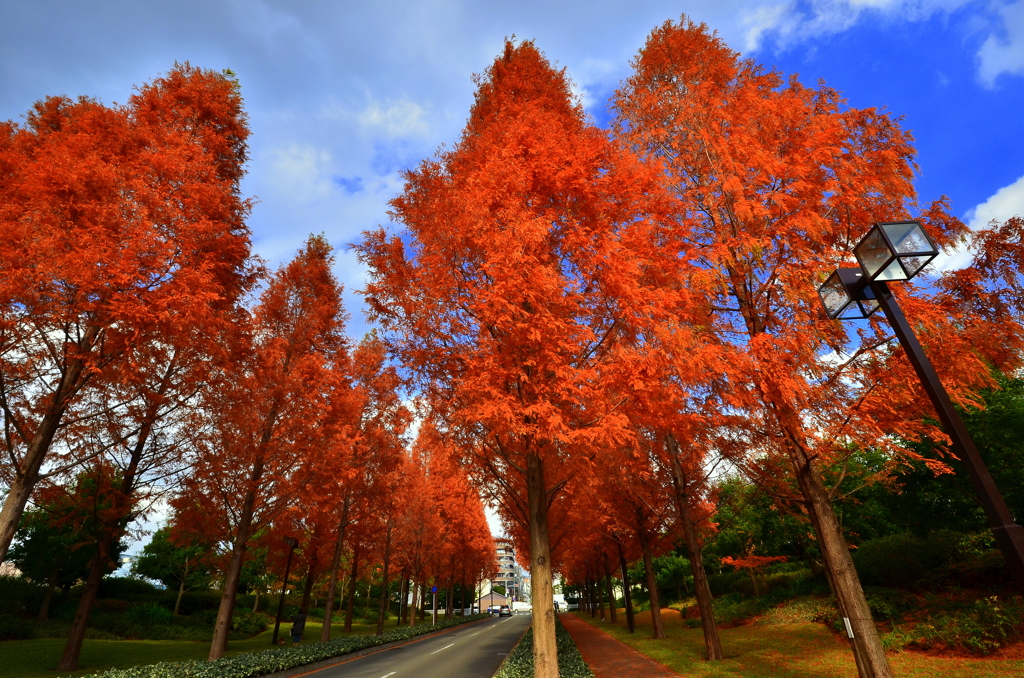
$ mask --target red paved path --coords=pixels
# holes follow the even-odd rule
[[[584,659],[597,678],[679,678],[679,674],[639,653],[600,630],[571,614],[562,613],[559,618],[577,645]]]

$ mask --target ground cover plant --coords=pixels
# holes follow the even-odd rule
[[[491,615],[477,615],[469,617],[439,621],[436,625],[427,624],[389,629],[382,635],[352,635],[335,639],[327,642],[309,643],[244,653],[211,661],[191,661],[138,666],[126,669],[113,669],[97,675],[109,678],[250,678],[293,668],[397,641],[405,640],[431,632],[486,618]]]
[[[593,673],[583,659],[574,641],[563,625],[556,619],[556,643],[558,655],[558,670],[560,678],[593,678]],[[493,678],[533,678],[535,674],[533,658],[533,635],[531,625]]]

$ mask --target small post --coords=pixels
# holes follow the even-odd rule
[[[437,625],[437,591],[438,589],[436,585],[432,585],[431,589],[433,600],[432,625]]]

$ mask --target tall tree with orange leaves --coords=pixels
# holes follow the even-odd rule
[[[79,406],[81,393],[103,370],[113,370],[132,344],[166,340],[165,331],[206,325],[212,312],[232,306],[247,284],[250,241],[244,221],[251,204],[240,196],[248,131],[237,84],[232,78],[184,64],[144,86],[122,106],[108,107],[88,98],[48,97],[29,110],[24,126],[0,122],[0,406],[3,412],[5,461],[0,473],[8,487],[0,516],[0,562],[4,557],[33,488],[42,476],[68,470],[81,460],[60,441],[66,413]]]
[[[469,121],[457,146],[407,173],[404,194],[392,201],[393,218],[407,228],[403,239],[381,230],[367,234],[358,251],[372,271],[366,293],[373,315],[388,331],[397,356],[421,377],[424,390],[443,389],[432,401],[442,403],[453,426],[480,433],[486,453],[474,458],[480,469],[524,501],[513,520],[528,525],[534,628],[534,664],[538,678],[557,676],[547,507],[574,474],[585,471],[590,461],[570,453],[589,442],[630,436],[599,376],[622,330],[621,319],[646,300],[643,282],[648,258],[632,248],[651,239],[646,212],[659,186],[654,172],[588,122],[564,72],[554,69],[531,42],[509,43],[479,82]]]
[[[753,453],[777,460],[776,468],[789,470],[800,488],[801,504],[813,526],[842,615],[850,620],[855,636],[854,651],[861,674],[880,677],[892,675],[821,474],[823,468],[841,461],[853,444],[886,446],[898,454],[891,432],[912,440],[929,432],[917,382],[898,350],[892,350],[889,330],[875,320],[853,336],[822,313],[816,289],[826,271],[850,260],[850,250],[873,222],[919,217],[939,245],[949,244],[964,234],[963,224],[948,215],[942,202],[920,208],[913,188],[914,154],[911,137],[892,116],[874,109],[853,109],[828,87],[809,88],[741,58],[705,27],[685,19],[656,28],[634,61],[634,72],[614,97],[617,135],[665,166],[667,183],[676,196],[679,229],[666,246],[697,254],[703,276],[689,281],[709,300],[708,340],[731,350],[727,372],[729,408],[744,415],[746,440]],[[919,291],[904,306],[922,327],[933,352],[958,356],[945,375],[962,404],[970,401],[970,390],[987,382],[986,358],[1007,355],[1000,331],[972,346],[954,309]],[[839,354],[844,360],[822,359]]]
[[[243,562],[250,539],[289,506],[302,500],[325,441],[337,434],[336,427],[347,419],[339,410],[349,401],[347,346],[343,331],[345,315],[341,302],[341,290],[332,273],[332,249],[322,236],[312,236],[294,259],[272,275],[247,326],[241,327],[233,365],[219,388],[206,399],[205,406],[212,420],[210,438],[204,442],[193,472],[176,501],[179,517],[216,535],[231,553],[209,657],[220,658],[225,649]]]

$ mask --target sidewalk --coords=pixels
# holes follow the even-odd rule
[[[597,678],[679,678],[679,674],[639,653],[605,633],[569,613],[558,614],[560,620],[574,640],[584,659]]]

